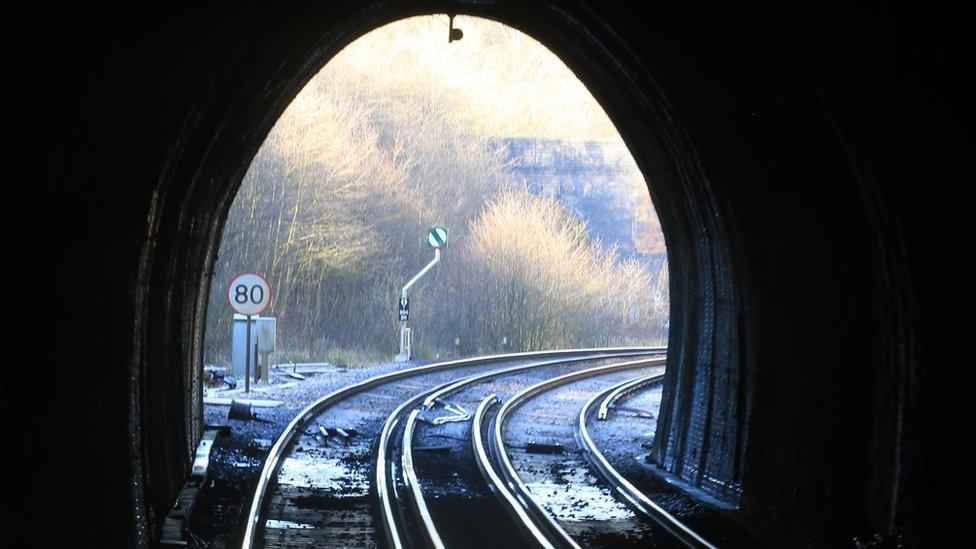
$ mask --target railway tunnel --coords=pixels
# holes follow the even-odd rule
[[[575,72],[612,119],[651,186],[669,245],[671,319],[664,397],[653,454],[660,467],[681,480],[690,494],[705,493],[726,502],[731,519],[767,545],[936,545],[950,520],[937,499],[949,476],[942,463],[950,406],[944,392],[952,340],[933,323],[953,303],[940,286],[948,268],[937,261],[939,234],[956,233],[940,199],[921,190],[922,181],[952,179],[952,163],[930,160],[966,150],[951,112],[963,96],[950,79],[954,35],[941,32],[946,21],[897,9],[814,4],[795,11],[763,6],[650,6],[648,14],[582,2],[497,2],[247,4],[175,8],[148,18],[117,10],[34,9],[3,17],[4,184],[3,191],[4,287],[17,289],[4,304],[4,419],[16,444],[4,453],[4,492],[18,494],[19,510],[4,519],[4,535],[14,547],[49,539],[79,546],[152,546],[188,470],[203,425],[199,371],[206,301],[219,238],[234,193],[265,135],[305,83],[342,47],[382,23],[424,13],[459,13],[499,20],[541,41]]]

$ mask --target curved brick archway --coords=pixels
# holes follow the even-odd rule
[[[901,83],[883,62],[889,51],[862,43],[859,23],[876,21],[880,14],[810,6],[801,14],[720,6],[655,6],[640,17],[628,10],[579,2],[306,2],[283,8],[264,2],[172,10],[150,19],[109,11],[49,11],[19,15],[21,33],[4,33],[4,72],[23,84],[4,98],[6,155],[17,160],[4,168],[4,246],[32,265],[33,276],[3,274],[21,286],[56,285],[66,264],[76,269],[78,284],[90,289],[59,318],[74,328],[59,335],[59,344],[37,351],[58,375],[47,390],[76,420],[97,428],[69,430],[34,465],[56,469],[66,455],[93,446],[100,452],[73,454],[72,471],[111,470],[107,477],[76,475],[66,495],[48,506],[65,518],[74,539],[103,545],[147,544],[186,474],[189,454],[201,424],[197,381],[206,296],[220,232],[230,201],[264,135],[300,88],[346,42],[383,23],[419,13],[448,11],[497,19],[529,33],[552,49],[579,75],[614,120],[652,187],[672,265],[672,352],[655,454],[663,469],[693,490],[723,502],[729,513],[769,543],[836,544],[854,538],[933,540],[933,523],[923,520],[938,380],[925,310],[937,306],[930,284],[936,279],[918,244],[934,231],[932,202],[917,201],[912,173],[922,173],[916,159],[902,157],[909,129],[891,130],[882,114],[927,88],[907,81],[908,91],[889,91]],[[19,341],[51,337],[47,321],[28,315],[9,331]],[[26,293],[13,302],[29,309],[64,310],[49,294]],[[42,227],[14,203],[39,204],[59,222]],[[42,243],[63,241],[65,227],[88,246],[47,249]],[[92,493],[107,494],[99,513],[78,513]],[[15,371],[4,385],[5,402],[20,402],[7,390],[29,380]],[[7,237],[26,226],[36,227],[31,237],[7,246]],[[904,13],[885,12],[881,19],[895,29]]]

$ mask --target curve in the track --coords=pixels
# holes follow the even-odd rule
[[[579,413],[576,427],[577,437],[588,461],[606,482],[633,508],[646,517],[656,522],[681,542],[690,547],[714,549],[714,546],[644,494],[625,478],[610,462],[594,442],[587,425],[587,419],[595,414],[601,419],[606,419],[608,410],[614,401],[621,396],[644,386],[661,381],[664,376],[663,372],[630,380],[596,394],[582,407]]]
[[[577,543],[553,517],[550,513],[539,504],[518,474],[505,449],[503,434],[506,423],[513,412],[533,396],[558,386],[591,377],[606,375],[626,370],[658,365],[663,366],[665,361],[664,357],[635,361],[608,365],[567,374],[538,383],[524,390],[503,404],[497,414],[492,432],[489,438],[490,452],[478,452],[479,468],[494,482],[499,496],[505,503],[512,515],[518,518],[539,545],[546,547],[580,547]],[[485,427],[486,414],[479,416],[480,422],[473,425],[474,436],[480,437]]]
[[[280,469],[282,461],[288,450],[311,421],[324,410],[350,396],[389,382],[433,372],[471,366],[518,360],[529,360],[534,358],[581,355],[593,353],[624,352],[663,352],[664,348],[654,347],[618,347],[614,348],[584,349],[571,349],[503,354],[450,361],[415,367],[379,375],[330,393],[310,404],[295,417],[285,428],[272,445],[259,474],[246,516],[241,542],[244,549],[250,549],[255,546],[257,535],[261,525],[260,518],[273,482]]]

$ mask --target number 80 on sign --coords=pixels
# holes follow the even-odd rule
[[[257,315],[264,311],[270,303],[271,297],[270,285],[262,275],[252,272],[246,272],[238,275],[229,283],[227,295],[232,309],[239,314],[248,315]]]

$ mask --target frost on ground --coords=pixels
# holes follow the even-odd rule
[[[348,369],[329,364],[272,367],[272,384],[255,383],[247,394],[241,388],[217,390],[208,388],[206,398],[282,401],[280,405],[272,407],[251,407],[257,418],[249,420],[228,419],[229,405],[204,404],[204,421],[209,426],[225,426],[226,430],[217,440],[211,453],[211,463],[207,475],[207,482],[194,508],[189,527],[195,537],[214,547],[233,546],[240,529],[244,507],[251,497],[261,466],[271,447],[286,425],[304,408],[328,393],[375,376],[415,366],[419,363],[390,363],[367,367]],[[324,475],[286,460],[284,471],[297,482],[313,482]],[[268,526],[272,528],[304,528],[301,524],[280,523]],[[287,374],[301,371],[307,379],[299,380]],[[346,478],[347,483],[362,483],[364,479]],[[336,462],[335,467],[342,468],[343,464]]]

